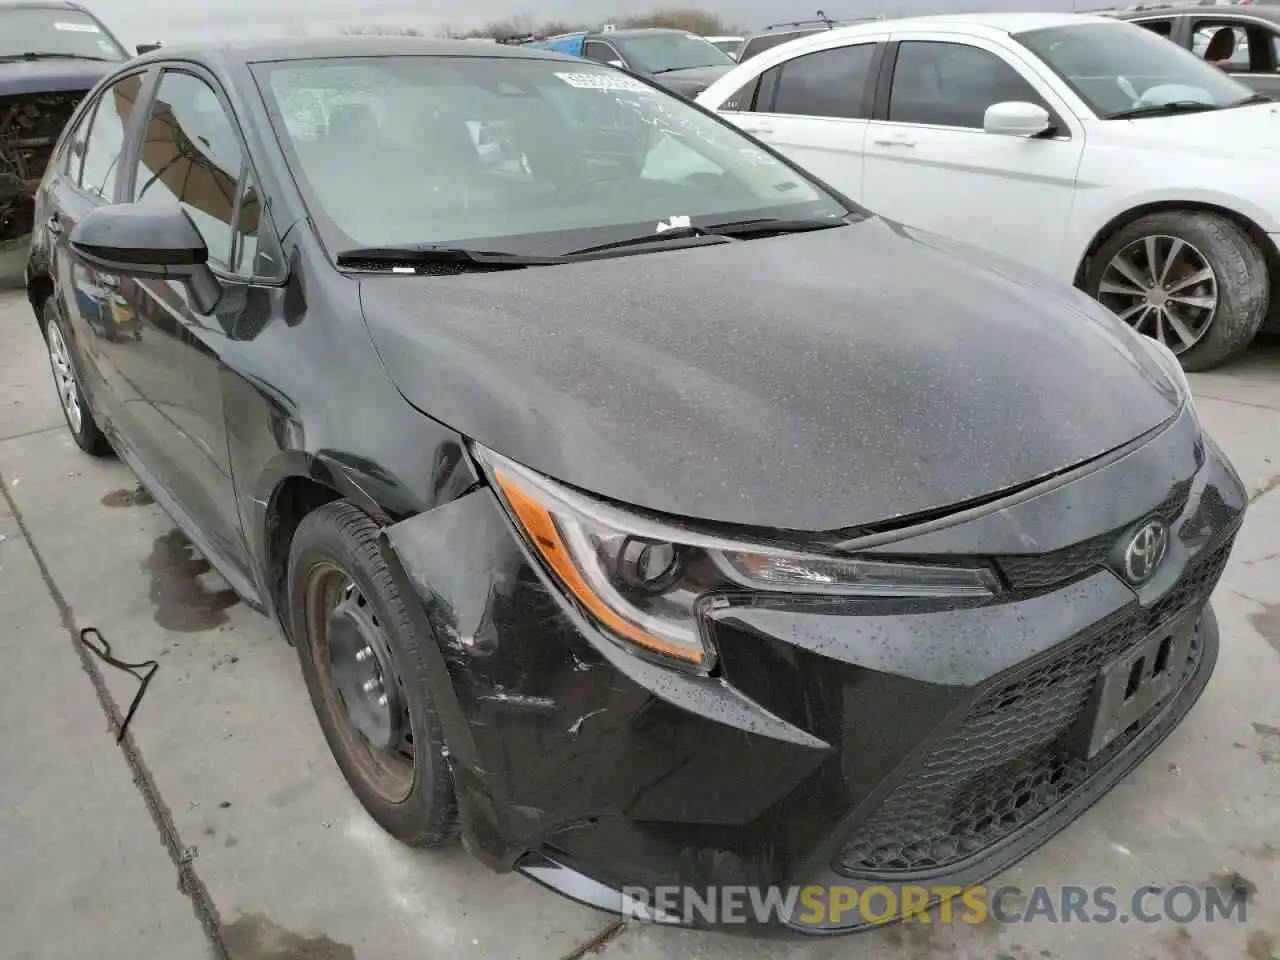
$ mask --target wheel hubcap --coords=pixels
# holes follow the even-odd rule
[[[309,571],[305,591],[305,612],[311,659],[319,684],[325,712],[333,719],[338,738],[366,784],[388,802],[400,803],[411,793],[415,776],[416,757],[409,704],[386,631],[372,604],[351,576],[330,562],[320,562]]]
[[[402,737],[401,720],[403,705],[399,685],[394,679],[394,674],[384,636],[364,597],[351,583],[328,618],[329,664],[333,682],[346,707],[348,723],[374,748],[385,751],[393,750]]]
[[[1220,302],[1216,275],[1206,256],[1192,244],[1175,237],[1157,235],[1136,239],[1117,253],[1104,270],[1097,298],[1138,332],[1160,340],[1176,354],[1182,354],[1201,340],[1210,328]]]
[[[56,323],[50,322],[47,329],[48,337],[48,348],[56,386],[64,412],[73,431],[79,434],[83,423],[83,414],[80,404],[79,391],[74,371],[66,345]]]

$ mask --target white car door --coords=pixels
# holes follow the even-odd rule
[[[856,201],[862,194],[862,150],[872,103],[881,38],[859,38],[855,41],[803,54],[774,65],[717,109],[727,118]]]
[[[1064,232],[1073,203],[1084,140],[1083,126],[1021,56],[981,37],[925,32],[893,33],[886,54],[893,72],[887,98],[878,101],[867,131],[862,202],[873,211],[906,224],[974,244],[1048,272],[1058,272]],[[986,133],[983,127],[987,107],[1007,101],[1031,102],[1047,108],[1054,123],[1050,131],[1032,138]]]

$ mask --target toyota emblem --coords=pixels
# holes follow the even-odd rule
[[[1152,577],[1164,558],[1168,545],[1168,527],[1162,520],[1152,519],[1142,525],[1132,537],[1125,549],[1124,556],[1124,573],[1130,582],[1136,584],[1144,583]]]

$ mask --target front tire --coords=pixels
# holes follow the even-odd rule
[[[1269,312],[1270,278],[1265,256],[1247,232],[1233,221],[1215,213],[1197,211],[1168,211],[1147,215],[1125,225],[1104,242],[1090,262],[1084,285],[1087,292],[1139,332],[1160,339],[1178,356],[1185,370],[1200,371],[1215,367],[1245,348],[1253,339]]]
[[[112,451],[109,443],[97,424],[85,400],[75,363],[68,345],[70,340],[50,296],[43,307],[45,341],[53,377],[68,430],[79,447],[91,456],[104,457],[111,455]]]
[[[446,761],[442,728],[432,704],[424,646],[434,638],[418,636],[377,546],[378,529],[368,516],[347,500],[328,503],[304,517],[291,545],[287,589],[289,622],[313,705],[332,753],[350,787],[372,818],[395,838],[411,846],[437,846],[456,835],[458,814],[452,778]]]

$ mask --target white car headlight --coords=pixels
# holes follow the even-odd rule
[[[698,627],[699,610],[717,593],[749,591],[854,597],[985,597],[1000,590],[994,571],[981,565],[957,566],[810,553],[712,536],[624,510],[584,495],[478,445],[471,447],[521,536],[570,599],[611,636],[647,654],[705,670],[714,658]]]

